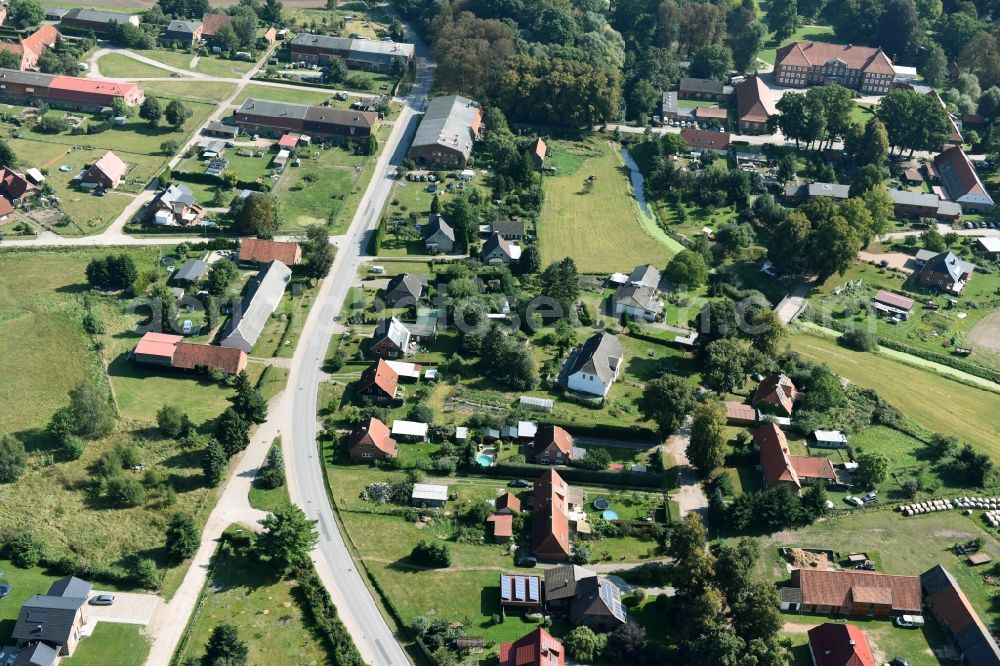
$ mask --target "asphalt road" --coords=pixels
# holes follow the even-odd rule
[[[348,291],[367,252],[368,239],[377,222],[392,188],[391,167],[401,163],[411,142],[433,78],[434,69],[426,48],[412,33],[409,37],[417,46],[416,82],[385,146],[372,179],[348,231],[338,245],[338,252],[329,276],[324,280],[316,302],[306,322],[300,344],[293,358],[286,395],[291,403],[285,411],[286,423],[282,428],[289,488],[293,502],[302,507],[308,517],[318,521],[320,541],[312,556],[319,575],[328,589],[342,619],[367,663],[379,666],[403,666],[411,662],[394,636],[361,575],[357,570],[338,527],[325,487],[323,465],[316,446],[318,395],[322,364]]]

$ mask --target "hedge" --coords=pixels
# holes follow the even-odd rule
[[[313,622],[322,636],[328,644],[333,663],[339,666],[365,666],[365,663],[345,626],[338,616],[337,611],[327,591],[310,565],[302,565],[294,572],[298,587],[304,597]]]
[[[628,486],[647,489],[662,489],[666,487],[664,474],[652,472],[641,473],[625,471],[619,472],[607,470],[587,470],[571,467],[560,467],[558,471],[559,475],[569,482],[590,483],[612,486]],[[528,463],[499,462],[495,465],[484,469],[481,473],[491,476],[522,477],[533,479],[538,477],[551,467],[546,465],[536,465]]]
[[[173,170],[169,172],[172,179],[186,182],[217,186],[222,186],[226,183],[221,177],[205,173],[197,173],[185,171]],[[263,185],[255,181],[243,181],[241,180],[236,183],[235,189],[241,190],[262,191]]]

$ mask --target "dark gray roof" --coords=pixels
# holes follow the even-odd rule
[[[88,598],[92,590],[92,585],[88,582],[73,576],[69,576],[53,582],[48,591],[48,596],[54,596],[72,598]]]
[[[44,87],[50,87],[52,80],[56,77],[53,75],[7,69],[0,69],[0,85],[7,83],[13,83],[21,85]]]
[[[206,131],[229,134],[233,136],[236,136],[238,132],[238,128],[234,125],[230,125],[217,121],[210,121],[205,128]]]
[[[166,208],[176,211],[180,211],[194,204],[196,200],[191,190],[187,186],[176,183],[170,186],[160,195],[159,200]]]
[[[687,78],[681,78],[679,86],[679,90],[685,92],[691,92],[718,95],[731,94],[734,88],[726,85],[720,81],[709,79]]]
[[[83,21],[105,23],[116,22],[123,25],[130,22],[133,16],[129,14],[101,11],[91,9],[77,8],[71,10],[64,15],[63,19],[77,19]]]
[[[423,288],[423,284],[414,274],[404,273],[395,276],[391,279],[386,288],[384,294],[385,300],[393,307],[401,301],[406,300],[408,305],[420,298]]]
[[[454,95],[433,98],[426,109],[411,146],[416,147],[440,145],[459,150],[467,157],[471,154],[475,133],[473,126],[474,120],[479,111],[479,103],[467,98]]]
[[[239,348],[249,354],[270,317],[279,304],[291,277],[291,270],[282,262],[275,260],[264,267],[252,281],[243,300],[239,311],[234,311],[226,328],[226,332],[219,344],[224,347]]]
[[[453,228],[447,224],[442,216],[433,212],[429,217],[429,221],[424,230],[424,235],[425,239],[429,239],[440,234],[444,236],[451,241],[455,242],[455,233]]]
[[[364,128],[371,127],[377,119],[377,114],[370,112],[363,112],[355,110],[320,106],[308,106],[304,117],[307,122],[317,122],[335,124],[342,126]]]
[[[822,196],[831,197],[837,199],[845,199],[849,197],[849,186],[832,183],[813,182],[808,185],[808,193],[810,197],[817,197]]]
[[[410,337],[410,330],[400,322],[398,318],[394,317],[379,321],[373,334],[372,341],[373,345],[384,339],[390,339],[400,350],[405,350],[408,345]]]
[[[655,291],[647,286],[634,284],[629,284],[619,287],[615,294],[615,303],[621,303],[629,307],[640,308],[649,312],[661,312],[663,304],[655,298]]]
[[[596,616],[616,619],[621,623],[627,622],[627,615],[621,600],[621,590],[609,580],[593,577],[579,581],[576,586],[576,594],[570,605],[570,614],[571,622],[575,625],[579,624],[585,620]]]
[[[596,577],[596,573],[576,565],[561,565],[545,570],[545,597],[549,601],[571,598],[575,596],[578,583],[583,579]]]
[[[18,653],[11,666],[53,666],[56,662],[58,655],[57,649],[45,643],[38,642],[22,649]]]
[[[510,243],[499,235],[495,231],[485,242],[481,251],[481,255],[484,260],[486,259],[498,249],[505,255],[511,259],[513,255],[511,249]]]
[[[614,377],[610,359],[615,358],[622,359],[624,355],[623,346],[616,336],[608,333],[597,333],[588,339],[573,359],[572,364],[566,374],[567,377],[579,372],[584,372],[598,375],[605,384],[611,381]]]
[[[350,38],[312,34],[303,32],[296,35],[291,41],[291,45],[296,46],[308,46],[333,50],[349,50],[352,42],[355,41]]]
[[[291,45],[347,52],[348,58],[352,60],[384,64],[390,63],[395,58],[401,57],[410,60],[414,54],[414,46],[411,44],[359,38],[349,38],[303,33],[299,33],[292,40]]]
[[[208,269],[207,261],[203,259],[197,260],[188,260],[173,274],[173,279],[179,281],[188,281],[193,282],[201,279],[206,273]]]
[[[492,231],[502,235],[523,236],[525,231],[525,226],[523,221],[513,220],[498,220],[492,224]]]
[[[939,564],[920,576],[921,585],[928,602],[938,618],[952,634],[964,658],[964,663],[980,666],[1000,666],[1000,648],[986,626],[978,616],[954,577]]]
[[[86,598],[76,598],[36,595],[27,601],[21,608],[11,637],[20,642],[44,641],[57,645],[65,645],[69,638],[79,610],[86,602]]]
[[[307,105],[250,98],[245,101],[240,108],[237,113],[257,115],[276,118],[279,117],[289,117],[297,119],[305,119],[307,111],[310,107]]]
[[[633,269],[628,278],[630,283],[643,285],[652,289],[658,289],[661,278],[661,271],[656,267],[648,264],[639,266]]]
[[[975,266],[962,260],[949,251],[940,253],[929,259],[921,270],[921,272],[931,272],[944,274],[949,276],[952,280],[956,281],[960,280],[963,274],[967,272],[971,273]]]
[[[168,24],[167,29],[168,32],[181,32],[188,33],[192,35],[202,26],[201,22],[195,21],[173,20]]]

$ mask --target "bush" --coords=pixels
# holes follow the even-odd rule
[[[24,445],[21,441],[12,435],[7,434],[0,438],[0,483],[11,483],[17,480],[26,470],[28,460]]]
[[[421,540],[413,549],[409,558],[417,565],[435,568],[442,568],[450,566],[451,562],[451,558],[450,551],[446,545],[439,543],[435,543]]]
[[[79,459],[83,454],[85,450],[85,442],[79,437],[75,435],[70,435],[65,438],[60,449],[60,455],[62,459],[70,461]]]
[[[32,533],[28,532],[22,532],[14,537],[7,545],[7,551],[8,557],[14,565],[20,568],[31,568],[37,566],[45,556],[47,547],[46,543]]]
[[[839,337],[838,341],[842,346],[859,351],[872,352],[877,351],[878,347],[878,338],[874,333],[859,329],[852,329],[845,332]]]
[[[135,479],[119,475],[108,479],[105,484],[105,490],[108,497],[111,501],[126,507],[135,507],[145,503],[147,496],[146,491],[140,482]]]
[[[149,558],[140,558],[136,564],[134,574],[136,585],[147,590],[158,590],[160,585],[160,576],[155,561]]]
[[[294,571],[294,576],[305,600],[312,620],[322,638],[328,643],[329,653],[332,663],[342,666],[364,666],[364,662],[351,637],[340,619],[329,595],[313,570],[311,566],[303,566]]]

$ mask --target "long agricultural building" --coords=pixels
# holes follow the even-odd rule
[[[478,139],[483,114],[480,106],[477,102],[457,95],[433,98],[427,107],[421,121],[408,154],[420,166],[424,167],[454,169],[464,168],[471,154],[474,142]]]
[[[144,91],[134,83],[121,82],[95,78],[81,78],[59,75],[53,75],[9,69],[0,69],[0,101],[18,105],[38,105],[43,103],[55,108],[83,111],[98,111],[105,107],[111,107],[115,99],[122,98],[131,108],[140,105],[144,99]]]
[[[379,115],[375,113],[321,106],[314,106],[254,99],[247,99],[235,113],[236,124],[247,135],[257,134],[274,138],[290,133],[306,134],[314,139],[342,142],[349,140],[366,140],[376,132],[380,121]]]
[[[414,48],[412,44],[311,34],[302,32],[296,35],[290,43],[290,54],[292,62],[304,62],[310,64],[327,64],[335,59],[342,60],[350,68],[363,69],[385,73],[393,71],[397,62],[402,61],[407,68],[414,58]]]

